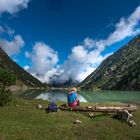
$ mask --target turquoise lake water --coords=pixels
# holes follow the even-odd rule
[[[114,102],[131,103],[140,103],[140,91],[91,91],[80,91],[79,93],[78,91],[80,101],[83,102]],[[55,101],[62,101],[66,102],[67,100],[67,91],[57,90],[46,91],[40,90],[42,91],[36,90],[29,90],[31,91],[27,91],[23,94],[21,95],[25,97],[24,98],[42,99],[44,100]]]

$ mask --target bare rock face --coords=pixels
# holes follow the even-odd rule
[[[127,44],[114,53],[103,61],[97,69],[92,73],[84,80],[78,85],[83,89],[94,89],[113,90],[140,90],[140,35],[138,35]]]

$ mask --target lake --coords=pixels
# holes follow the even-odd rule
[[[93,103],[100,102],[113,102],[130,103],[140,103],[140,91],[91,91],[80,91],[79,93],[78,91],[79,97],[80,102],[95,102]],[[59,101],[63,101],[66,102],[67,100],[67,91],[59,90],[53,90],[49,91],[41,90],[30,90],[28,91],[23,92],[25,93],[21,93],[22,97],[29,99],[41,99],[51,101],[55,101],[55,102]]]

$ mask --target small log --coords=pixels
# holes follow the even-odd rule
[[[133,105],[129,106],[120,106],[122,107],[118,106],[83,106],[69,107],[60,106],[59,109],[67,111],[74,111],[89,112],[96,112],[111,113],[117,113],[119,111],[123,110],[127,110],[129,112],[133,112],[137,110],[137,107]]]

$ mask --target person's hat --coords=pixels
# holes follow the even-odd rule
[[[77,92],[77,89],[74,87],[71,89],[76,92]]]

